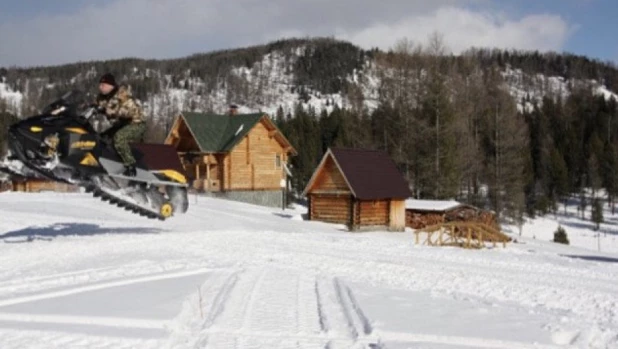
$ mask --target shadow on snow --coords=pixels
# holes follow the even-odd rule
[[[560,225],[567,229],[568,234],[568,228],[586,230],[590,232],[595,234],[599,232],[599,231],[595,230],[595,225],[593,222],[581,221],[570,221],[561,219],[557,219]],[[618,231],[614,229],[616,227],[609,227],[602,225],[600,229],[601,234],[612,235],[618,235]]]
[[[272,214],[281,218],[292,219],[294,216],[292,214],[276,213],[276,212]]]
[[[101,227],[95,224],[75,223],[57,223],[52,225],[43,227],[37,226],[33,226],[18,230],[13,231],[0,235],[0,239],[7,243],[19,243],[28,242],[36,240],[42,240],[51,241],[53,238],[65,236],[88,236],[110,234],[157,234],[163,230],[155,228],[115,228]]]
[[[571,258],[584,260],[589,261],[597,262],[614,263],[618,263],[618,258],[606,257],[601,256],[581,255],[562,255],[560,256]]]

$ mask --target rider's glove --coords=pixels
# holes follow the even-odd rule
[[[89,106],[92,108],[94,108],[97,113],[104,114],[105,112],[105,107],[104,107],[94,103]]]

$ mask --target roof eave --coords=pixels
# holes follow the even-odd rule
[[[331,151],[329,148],[329,152],[330,152],[337,167],[341,173],[345,181],[348,186],[354,197],[358,197],[357,196],[356,192],[351,184],[348,179],[345,172],[337,160],[335,155]]]
[[[183,119],[186,126],[198,147],[200,152],[204,152],[203,146],[202,145],[191,128],[190,124],[185,117],[183,113],[180,113],[179,117]]]

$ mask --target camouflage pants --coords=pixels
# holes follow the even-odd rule
[[[140,142],[146,130],[146,124],[142,122],[140,123],[132,123],[119,129],[113,136],[113,144],[117,152],[122,159],[125,165],[133,165],[136,161],[132,154],[130,144]]]

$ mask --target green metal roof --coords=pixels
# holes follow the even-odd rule
[[[208,114],[189,112],[183,112],[182,114],[187,125],[191,131],[202,152],[228,152],[237,144],[241,141],[244,136],[256,125],[265,114],[261,113],[249,114],[238,114],[233,116],[227,115]]]

